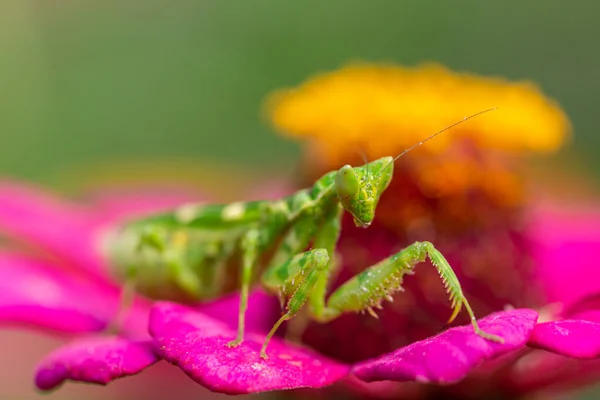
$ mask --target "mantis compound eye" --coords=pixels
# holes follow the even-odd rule
[[[343,203],[356,197],[360,187],[360,183],[359,179],[355,173],[353,168],[349,165],[346,165],[339,169],[336,176],[335,182],[337,193],[340,199]]]

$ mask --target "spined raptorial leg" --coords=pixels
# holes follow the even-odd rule
[[[311,240],[315,235],[320,225],[316,220],[314,214],[311,209],[305,209],[303,214],[299,216],[295,222],[284,236],[270,260],[269,264],[261,276],[261,281],[267,289],[278,294],[282,311],[286,306],[287,297],[293,293],[285,291],[288,289],[292,290],[286,283],[289,274],[288,269],[290,260],[295,256],[302,253],[308,246]],[[307,326],[309,315],[305,312],[299,312],[287,326],[286,337],[292,341],[298,341]],[[314,248],[321,248],[316,238],[313,243]]]
[[[282,305],[286,312],[275,325],[265,340],[261,353],[262,358],[266,358],[266,348],[270,339],[281,323],[295,317],[292,324],[288,326],[288,336],[297,340],[301,337],[311,317],[311,311],[298,314],[305,302],[309,301],[309,309],[316,308],[320,310],[324,307],[324,296],[329,281],[337,264],[334,260],[330,259],[339,236],[342,209],[337,203],[322,209],[317,222],[310,209],[305,209],[305,214],[301,216],[284,238],[272,259],[270,264],[261,277],[262,284],[268,289],[278,294]],[[311,237],[314,250],[300,253],[309,244]]]
[[[320,310],[324,308],[324,295],[327,291],[329,283],[335,280],[340,270],[341,265],[339,259],[336,254],[333,254],[329,263],[319,275],[308,299],[308,304],[307,308],[303,309],[290,320],[287,325],[285,339],[288,341],[301,343],[302,337],[314,315],[316,310]]]
[[[323,221],[320,225],[319,229],[314,236],[313,247],[327,250],[330,259],[321,273],[320,273],[308,299],[308,306],[306,310],[296,315],[287,325],[286,339],[293,341],[300,342],[303,334],[306,329],[315,310],[322,310],[325,306],[325,294],[328,290],[328,286],[337,276],[340,270],[340,264],[339,255],[335,253],[335,246],[339,238],[341,227],[341,214],[343,210],[339,205],[334,205],[325,210],[323,217]]]
[[[412,273],[416,264],[424,261],[428,256],[443,282],[449,297],[453,311],[448,323],[452,322],[458,314],[463,306],[469,314],[474,331],[480,336],[493,341],[502,343],[504,338],[482,331],[479,327],[475,316],[468,302],[463,293],[459,282],[453,270],[442,254],[429,242],[416,242],[398,253],[389,257],[370,267],[347,281],[329,296],[327,306],[321,310],[311,310],[313,313],[312,317],[321,322],[326,322],[336,318],[342,313],[367,311],[370,315],[377,316],[373,308],[380,308],[383,300],[392,301],[392,293],[401,290],[403,275]]]
[[[276,322],[271,330],[267,335],[263,344],[260,354],[262,358],[267,358],[266,349],[271,338],[282,323],[294,317],[312,295],[319,279],[325,274],[327,274],[327,266],[329,263],[329,256],[327,250],[323,249],[313,249],[313,250],[298,254],[285,263],[275,268],[267,275],[263,276],[263,284],[268,288],[276,290],[283,290],[289,297],[286,307],[286,313]]]

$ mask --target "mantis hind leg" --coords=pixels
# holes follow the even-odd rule
[[[119,297],[118,307],[114,318],[110,321],[105,329],[106,332],[110,334],[118,334],[122,329],[128,312],[132,306],[135,296],[137,277],[137,270],[134,266],[127,269],[127,276],[125,282],[121,288],[121,291]]]
[[[228,347],[236,347],[243,341],[245,328],[245,315],[247,307],[249,294],[249,288],[252,278],[252,269],[258,257],[259,245],[259,230],[253,229],[247,232],[242,239],[242,243],[241,244],[243,253],[242,258],[242,285],[240,295],[240,301],[238,319],[238,329],[236,339],[228,343]]]
[[[448,322],[452,322],[458,314],[463,306],[469,314],[474,331],[480,336],[493,341],[503,343],[503,338],[483,331],[479,327],[475,316],[463,292],[457,277],[444,256],[429,242],[415,242],[398,253],[389,257],[370,267],[347,281],[331,294],[324,309],[313,309],[313,317],[320,322],[327,322],[346,312],[361,312],[366,311],[375,317],[377,316],[373,308],[380,308],[383,300],[393,301],[392,294],[401,289],[401,285],[404,275],[413,273],[414,267],[428,257],[438,273],[443,282],[449,297],[453,311]]]
[[[202,293],[201,280],[190,264],[187,255],[189,240],[189,234],[182,230],[169,230],[153,227],[147,227],[141,234],[137,248],[137,252],[141,254],[145,252],[158,253],[160,266],[166,269],[166,278],[170,280],[190,298],[195,299],[200,298]]]
[[[201,290],[201,283],[197,275],[190,266],[185,256],[188,238],[183,232],[169,232],[159,229],[147,228],[140,233],[138,242],[134,250],[139,256],[147,256],[165,270],[165,278],[171,280],[191,298],[198,298]],[[127,314],[133,304],[138,285],[143,285],[143,278],[139,275],[143,272],[137,263],[131,263],[125,272],[124,283],[121,289],[120,297],[116,314],[107,327],[107,331],[115,333],[121,330]]]
[[[114,317],[106,326],[105,331],[110,334],[117,334],[122,330],[128,312],[133,304],[136,292],[136,288],[138,279],[138,266],[134,265],[130,265],[126,268],[124,283],[121,287],[117,309]],[[166,245],[166,240],[160,231],[152,229],[145,229],[140,235],[135,250],[139,254],[147,248],[151,248],[159,252],[164,252]]]

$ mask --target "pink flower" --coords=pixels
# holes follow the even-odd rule
[[[573,368],[582,371],[583,377],[589,379],[600,374],[600,365],[579,360],[600,356],[600,320],[590,317],[598,304],[592,301],[600,288],[590,277],[593,271],[589,261],[600,256],[600,213],[571,214],[545,209],[534,215],[528,228],[535,243],[534,259],[541,264],[536,282],[545,289],[551,301],[566,305],[563,314],[555,313],[550,321],[537,323],[539,311],[545,317],[543,308],[523,308],[495,312],[479,320],[482,329],[505,337],[505,344],[492,343],[474,334],[470,325],[459,326],[368,359],[349,361],[338,354],[362,352],[362,334],[351,321],[358,317],[340,318],[340,325],[319,326],[321,336],[335,335],[338,326],[346,327],[356,340],[344,343],[345,335],[339,335],[339,344],[350,347],[317,351],[274,338],[269,348],[269,360],[263,360],[257,356],[266,331],[273,323],[272,298],[258,293],[253,296],[249,309],[249,330],[245,343],[232,350],[224,345],[235,336],[238,297],[233,295],[200,307],[164,302],[153,303],[140,297],[128,314],[124,327],[115,336],[101,333],[114,317],[118,306],[120,286],[105,275],[106,267],[96,245],[103,228],[121,219],[180,203],[185,197],[162,198],[148,197],[149,201],[97,200],[86,209],[24,185],[11,182],[0,185],[0,227],[11,242],[0,254],[1,293],[0,300],[0,321],[5,324],[15,324],[76,338],[41,361],[36,374],[36,385],[41,389],[52,389],[67,379],[105,384],[117,378],[137,373],[162,358],[178,366],[197,382],[214,391],[234,394],[306,387],[319,388],[340,381],[344,387],[379,396],[410,392],[419,396],[428,391],[462,392],[476,383],[478,391],[503,389],[508,393],[528,393],[561,383],[573,382]],[[417,389],[399,384],[368,384],[380,380],[402,382],[419,382]],[[304,338],[321,350],[313,327]],[[558,366],[568,363],[571,369],[547,368],[548,363]],[[371,322],[374,327],[391,319]]]
[[[3,182],[0,186],[0,231],[5,234],[9,241],[0,252],[0,321],[5,324],[18,325],[71,336],[75,334],[86,334],[84,339],[74,341],[56,351],[40,363],[35,382],[40,389],[50,389],[69,379],[100,383],[106,383],[118,377],[137,373],[158,360],[146,328],[150,303],[141,299],[136,300],[118,335],[95,335],[105,329],[119,306],[119,289],[114,283],[103,278],[103,265],[94,247],[96,230],[112,216],[107,207],[104,214],[90,214],[83,209],[66,203],[46,193],[12,182]]]

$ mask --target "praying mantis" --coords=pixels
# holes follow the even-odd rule
[[[328,283],[336,267],[335,250],[340,234],[342,213],[350,213],[356,227],[367,228],[374,219],[378,201],[392,180],[395,161],[406,153],[459,124],[495,109],[491,108],[474,114],[447,127],[409,148],[396,157],[384,157],[357,167],[347,165],[325,174],[310,187],[275,201],[236,202],[229,204],[187,204],[173,210],[126,223],[111,236],[110,259],[118,274],[127,281],[126,286],[152,298],[203,301],[217,297],[231,289],[230,281],[238,281],[241,285],[237,335],[228,345],[233,348],[243,342],[250,286],[258,282],[269,292],[278,295],[282,302],[283,314],[266,336],[260,354],[264,359],[269,341],[282,323],[294,317],[307,304],[309,318],[320,323],[327,323],[348,312],[367,312],[376,318],[375,308],[380,308],[383,300],[392,301],[394,293],[400,290],[404,275],[412,274],[416,265],[429,259],[443,282],[453,310],[448,322],[452,322],[464,306],[469,315],[475,333],[488,340],[502,342],[502,338],[481,330],[452,268],[442,254],[429,241],[417,242],[365,269],[345,282],[328,296]]]

